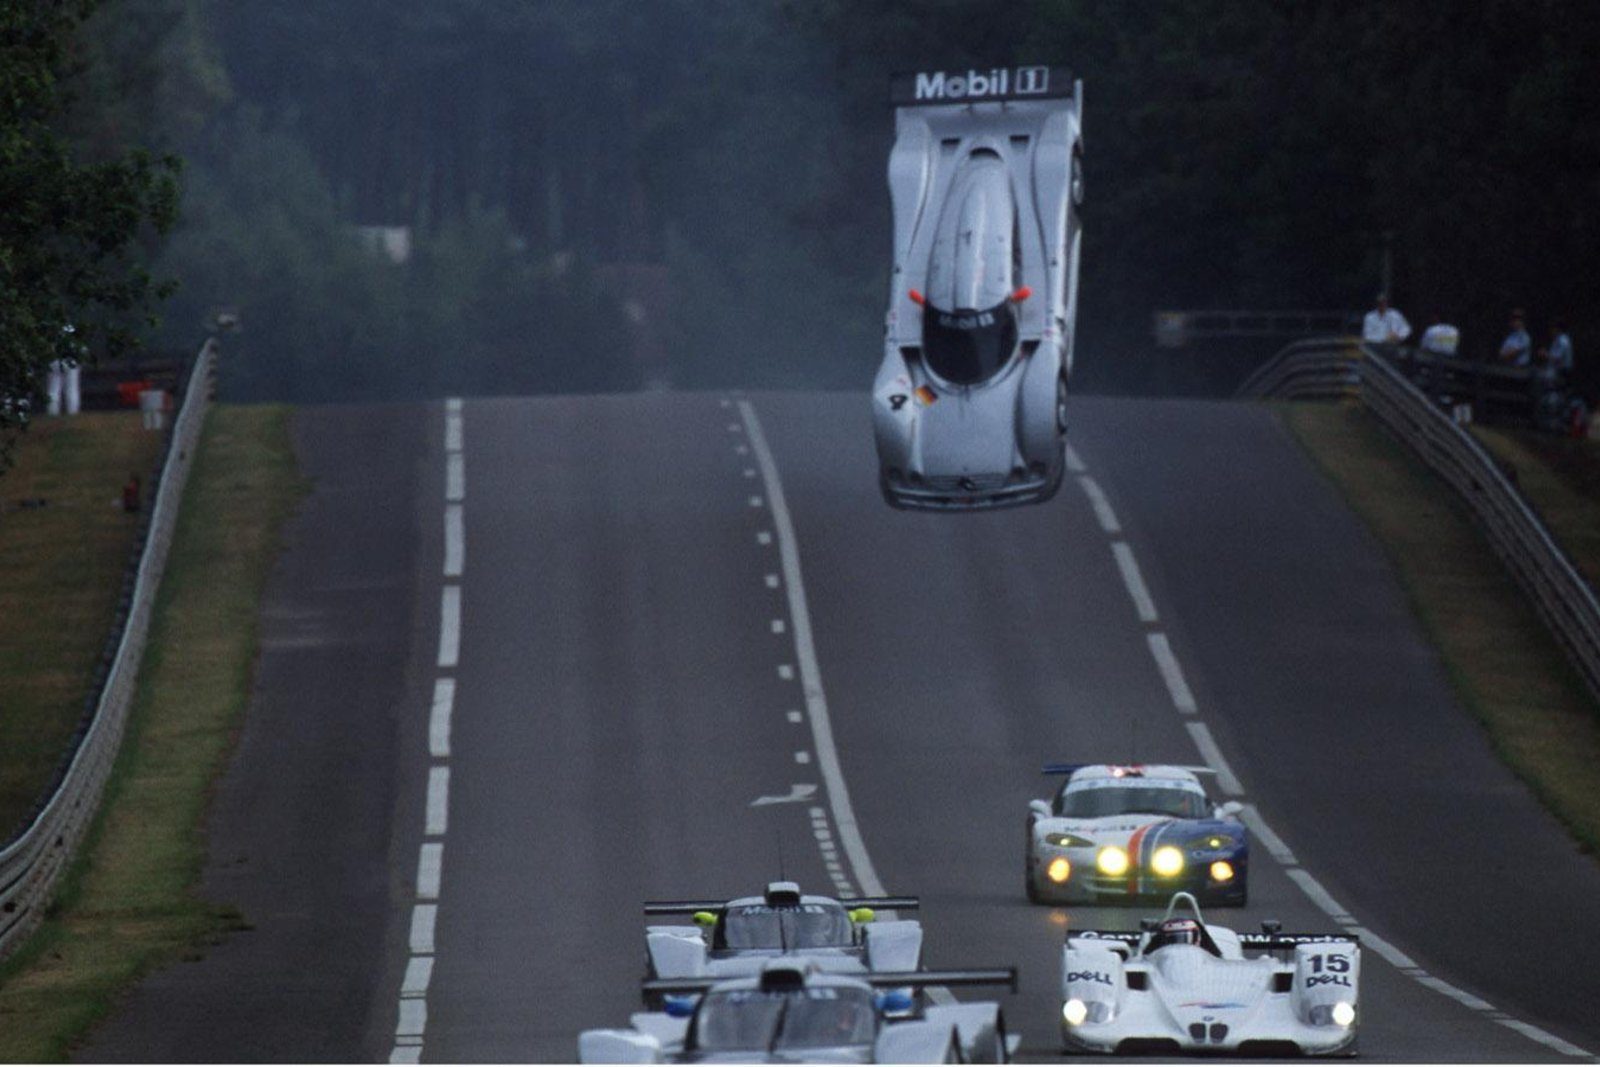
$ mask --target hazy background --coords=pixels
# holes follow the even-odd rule
[[[1395,301],[1419,326],[1434,306],[1462,325],[1468,350],[1497,346],[1508,307],[1526,305],[1540,343],[1550,316],[1569,316],[1582,369],[1600,335],[1600,3],[1545,0],[1273,2],[1269,0],[1043,0],[1013,3],[877,0],[107,0],[84,34],[79,138],[90,152],[138,142],[185,156],[183,223],[158,249],[158,270],[182,282],[165,311],[164,342],[192,345],[218,309],[236,310],[243,325],[224,369],[229,398],[307,400],[727,385],[866,388],[878,361],[890,236],[884,169],[893,131],[886,84],[891,70],[1046,62],[1068,64],[1086,81],[1086,215],[1078,385],[1114,391],[1192,388],[1215,350],[1160,354],[1150,340],[1155,308],[1365,309],[1376,291],[1385,232],[1393,248]]]

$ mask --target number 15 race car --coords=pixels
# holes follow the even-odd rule
[[[1045,767],[1044,774],[1067,776],[1051,802],[1036,800],[1029,805],[1025,875],[1028,899],[1036,903],[1093,903],[1190,891],[1208,903],[1241,906],[1247,902],[1248,844],[1246,829],[1236,817],[1242,806],[1235,802],[1213,805],[1196,777],[1196,768],[1161,765],[1052,764]]]
[[[1241,934],[1224,927],[1205,924],[1191,894],[1175,893],[1162,921],[1144,923],[1141,933],[1089,931],[1068,934],[1062,960],[1062,1034],[1067,1051],[1161,1055],[1183,1052],[1259,1054],[1281,1059],[1298,1055],[1354,1054],[1361,954],[1357,937],[1343,934],[1281,934],[1276,923],[1264,923],[1262,934]],[[1179,905],[1188,905],[1190,916],[1176,915]]]

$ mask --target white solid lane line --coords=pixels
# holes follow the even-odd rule
[[[1108,534],[1115,535],[1121,532],[1120,523],[1102,489],[1094,479],[1086,475],[1080,475],[1078,479],[1080,486],[1088,497],[1102,530]]]
[[[461,414],[447,412],[445,428],[445,452],[459,452],[463,450],[463,422]]]
[[[463,399],[456,396],[445,400],[445,410],[447,414],[461,414],[463,407]]]
[[[1152,633],[1147,635],[1149,647],[1177,710],[1190,715],[1197,713],[1197,704],[1165,634],[1161,633]]]
[[[438,842],[430,842],[420,845],[418,867],[416,879],[416,896],[422,900],[435,900],[439,897],[442,877],[443,844]]]
[[[1119,571],[1141,622],[1148,623],[1156,622],[1158,618],[1155,606],[1132,550],[1124,541],[1115,541],[1111,546]]]
[[[817,764],[823,779],[836,830],[861,888],[870,896],[885,895],[872,864],[852,808],[835,745],[812,634],[812,627],[802,580],[796,537],[776,465],[753,407],[743,399],[737,404],[766,489],[778,542],[795,648],[808,715],[812,729]]]
[[[450,772],[448,766],[435,766],[430,768],[426,799],[425,832],[427,836],[439,836],[446,833],[448,820],[448,799]]]
[[[1206,765],[1214,771],[1221,789],[1230,796],[1241,796],[1244,792],[1242,785],[1223,756],[1208,728],[1203,722],[1191,721],[1184,723]]]
[[[465,488],[465,475],[464,458],[461,452],[446,454],[446,502],[459,502],[464,500]]]
[[[444,516],[444,550],[443,575],[447,578],[459,578],[463,572],[465,543],[463,506],[458,503],[446,505]]]
[[[429,727],[429,754],[435,758],[446,758],[450,756],[451,724],[455,692],[455,680],[450,678],[438,678],[435,683]]]
[[[452,669],[458,666],[460,644],[461,614],[461,588],[455,585],[446,585],[441,592],[441,618],[438,657],[438,667],[446,669]]]

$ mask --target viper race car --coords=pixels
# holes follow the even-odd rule
[[[1064,68],[1043,66],[958,73],[926,72],[896,76],[890,87],[896,110],[896,138],[888,168],[894,220],[894,249],[884,354],[874,385],[872,402],[881,491],[893,507],[938,510],[973,510],[1042,501],[1054,495],[1063,477],[1067,390],[1072,365],[1080,240],[1082,89]]]
[[[1344,934],[1283,934],[1276,923],[1264,922],[1260,934],[1242,934],[1204,921],[1192,894],[1176,893],[1160,922],[1145,921],[1142,932],[1086,931],[1067,934],[1062,961],[1062,1033],[1066,1051],[1164,1055],[1180,1052],[1259,1054],[1279,1059],[1297,1055],[1353,1054],[1359,1015],[1360,945],[1357,937]]]
[[[1195,769],[1168,765],[1051,764],[1043,772],[1066,777],[1051,801],[1032,800],[1027,820],[1026,893],[1034,903],[1093,903],[1152,896],[1165,897],[1177,890],[1188,890],[1209,903],[1243,906],[1248,900],[1249,849],[1246,829],[1236,816],[1242,806],[1235,802],[1214,805],[1198,781]]]
[[[922,1008],[913,1018],[895,1019],[912,1005],[906,987],[1001,985],[1016,991],[1015,969],[935,971],[865,975],[828,974],[817,969],[811,957],[782,957],[763,961],[760,971],[752,977],[718,981],[708,978],[645,981],[645,995],[665,997],[666,1012],[633,1014],[630,1029],[587,1030],[579,1035],[579,1063],[726,1062],[753,1063],[902,1063],[1007,1062],[1018,1041],[1008,1035],[997,1003],[958,1003]]]
[[[722,978],[758,975],[766,961],[780,955],[804,955],[822,971],[849,973],[914,971],[921,966],[923,930],[916,920],[878,920],[876,911],[916,909],[916,897],[836,898],[803,894],[795,882],[772,882],[762,895],[725,901],[704,900],[647,902],[646,915],[692,915],[694,926],[656,925],[647,926],[647,979]]]

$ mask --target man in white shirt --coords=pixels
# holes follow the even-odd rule
[[[1443,317],[1436,313],[1432,316],[1430,325],[1424,332],[1419,343],[1420,351],[1434,358],[1452,358],[1457,354],[1460,334],[1458,328],[1443,321]]]
[[[1367,313],[1364,319],[1362,337],[1364,342],[1376,344],[1391,345],[1399,344],[1409,338],[1411,331],[1410,325],[1402,314],[1396,309],[1391,308],[1388,303],[1387,294],[1380,293],[1377,298],[1375,309]]]
[[[1503,362],[1515,367],[1526,367],[1530,365],[1532,348],[1531,339],[1524,325],[1524,316],[1519,308],[1512,313],[1509,331],[1499,350],[1499,357]]]

